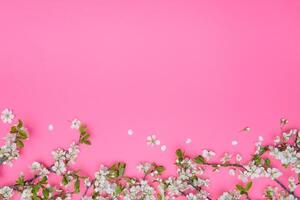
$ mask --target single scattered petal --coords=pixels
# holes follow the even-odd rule
[[[156,140],[155,143],[156,145],[160,145],[160,140]]]
[[[192,142],[191,138],[187,138],[185,142],[186,144],[190,144]]]
[[[7,123],[11,124],[13,119],[14,119],[14,115],[12,110],[7,108],[3,110],[1,114],[1,118],[3,122],[3,123]]]
[[[251,130],[251,128],[250,127],[246,127],[244,128],[239,132],[250,132]]]
[[[234,146],[238,144],[238,141],[234,140],[232,141],[232,145],[234,145]]]
[[[166,145],[162,145],[161,147],[161,151],[164,151],[162,152],[166,151],[167,148]]]
[[[239,154],[237,154],[236,157],[236,161],[239,162],[242,160],[242,156]]]
[[[48,130],[51,131],[55,130],[54,129],[54,125],[53,124],[49,124],[48,126]]]
[[[258,139],[259,141],[263,141],[264,140],[262,136],[259,136]]]
[[[132,129],[128,129],[128,135],[131,136],[134,134],[134,133]]]

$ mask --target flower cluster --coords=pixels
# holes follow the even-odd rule
[[[0,147],[0,165],[3,164],[7,164],[11,166],[13,160],[18,158],[19,156],[19,150],[24,147],[24,142],[22,142],[28,138],[28,133],[26,129],[25,129],[22,121],[20,119],[17,124],[11,127],[10,132],[6,137],[5,140],[6,141],[4,145]]]
[[[190,156],[180,149],[176,150],[176,163],[177,171],[176,175],[170,176],[164,176],[165,167],[152,162],[143,162],[138,165],[137,169],[142,175],[138,177],[125,176],[126,164],[122,162],[117,162],[109,166],[101,165],[98,171],[92,177],[84,176],[80,170],[73,169],[69,166],[75,162],[79,152],[80,145],[87,144],[91,144],[90,137],[86,126],[76,119],[71,122],[71,128],[75,129],[79,131],[79,136],[78,141],[73,143],[67,149],[59,148],[52,152],[54,161],[52,165],[48,166],[38,162],[32,163],[31,167],[33,175],[30,179],[21,174],[14,184],[0,187],[0,199],[8,200],[12,198],[15,193],[20,193],[22,200],[44,200],[48,199],[57,200],[70,200],[76,195],[80,195],[82,200],[115,200],[119,199],[130,200],[164,200],[175,199],[178,197],[184,197],[188,200],[210,200],[212,195],[209,187],[212,183],[207,172],[219,172],[221,168],[225,168],[231,176],[236,176],[240,183],[229,191],[224,191],[218,195],[218,200],[226,200],[251,199],[251,191],[253,184],[252,180],[263,177],[268,178],[278,186],[266,186],[265,190],[261,197],[262,199],[277,200],[293,200],[300,199],[298,195],[300,182],[300,132],[294,129],[287,132],[283,132],[275,138],[274,143],[270,145],[263,145],[264,141],[262,137],[258,137],[258,142],[255,143],[255,151],[250,160],[244,160],[240,154],[234,154],[226,153],[218,159],[216,153],[211,150],[205,149],[198,155],[194,156]],[[27,138],[27,131],[23,128],[23,124],[20,120],[19,123],[11,128],[11,133],[7,139],[7,143],[15,147],[13,151],[8,151],[8,146],[1,147],[0,156],[7,163],[19,155],[18,148],[23,147],[23,140]],[[274,160],[278,160],[284,168],[295,175],[286,178],[286,185],[280,179],[285,179],[284,170],[273,164]],[[50,174],[60,177],[60,184],[54,184],[49,182]],[[148,137],[150,145],[158,145],[156,137]]]
[[[74,143],[72,144],[71,144],[68,150],[60,149],[60,148],[52,152],[53,157],[55,161],[55,162],[51,168],[52,171],[59,175],[64,174],[62,173],[66,172],[66,167],[71,164],[75,163],[77,156],[80,151],[79,149],[79,145],[75,143]]]

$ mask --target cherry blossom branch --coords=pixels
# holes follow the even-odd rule
[[[244,166],[244,165],[237,163],[215,163],[217,162],[212,163],[206,162],[204,158],[199,158],[202,160],[198,162],[200,163],[200,164],[208,166],[212,166],[214,168],[218,168],[223,167],[227,168],[228,167],[234,167],[239,168],[248,172],[250,172]],[[287,188],[282,182],[275,178],[276,179],[273,179],[281,188],[289,194],[298,199],[300,199],[300,197],[295,194],[296,193],[292,191]],[[270,146],[264,146],[265,151],[262,152],[264,153],[259,153],[260,157],[261,156],[266,153],[269,149]],[[247,195],[247,199],[251,199],[250,198],[247,192],[246,197]]]
[[[294,193],[296,192],[291,191],[281,182],[277,179],[274,179],[275,182],[279,185],[289,194],[298,199],[300,199],[300,196],[298,196]]]
[[[155,199],[162,200],[175,198],[181,196],[185,196],[188,200],[201,199],[211,199],[208,193],[205,189],[208,185],[208,179],[202,178],[206,167],[211,167],[217,170],[221,168],[234,168],[229,170],[239,171],[240,175],[246,176],[246,180],[264,176],[269,177],[275,181],[282,189],[281,193],[276,194],[269,189],[266,198],[273,199],[278,195],[291,195],[296,199],[300,199],[294,192],[299,182],[292,185],[285,186],[278,178],[281,174],[280,170],[271,167],[271,160],[264,156],[267,152],[276,159],[281,161],[283,166],[290,166],[296,173],[300,170],[298,165],[299,161],[296,155],[299,149],[299,132],[294,130],[287,133],[283,132],[283,139],[276,140],[274,145],[262,146],[262,139],[256,144],[257,148],[255,153],[250,161],[245,164],[240,163],[240,159],[235,158],[237,162],[231,162],[231,155],[226,155],[218,162],[209,162],[210,157],[214,156],[213,152],[206,150],[201,154],[192,159],[179,149],[176,152],[177,175],[162,178],[161,174],[166,170],[163,166],[152,163],[141,163],[138,167],[139,171],[143,173],[142,178],[126,177],[125,172],[126,164],[122,162],[117,162],[110,166],[101,166],[92,179],[82,175],[79,170],[70,170],[68,166],[75,161],[81,144],[91,144],[89,140],[90,136],[87,132],[87,128],[81,124],[79,120],[72,120],[72,127],[78,129],[80,133],[78,141],[72,144],[69,149],[58,149],[53,152],[54,164],[47,166],[35,162],[31,165],[35,173],[31,178],[25,179],[23,175],[17,179],[16,183],[8,186],[0,187],[0,199],[9,200],[13,194],[12,191],[20,192],[23,200],[58,199],[62,199],[66,200],[71,199],[71,195],[80,193],[81,182],[85,184],[85,188],[82,192],[82,200],[88,200],[100,198],[115,199],[121,196],[125,199]],[[235,189],[231,191],[223,193],[218,200],[231,199],[240,199],[243,195],[246,199],[251,200],[249,191],[252,187],[252,182],[249,182],[245,185],[237,184]],[[61,187],[51,186],[48,182],[48,174],[55,174],[61,177]],[[11,132],[17,136],[15,137],[20,139],[19,132],[24,130],[21,125],[17,125]],[[2,155],[0,162],[5,162],[7,159]],[[73,184],[73,189],[66,188],[69,184]],[[22,139],[26,138],[21,135]]]
[[[13,160],[18,158],[19,156],[19,152],[24,146],[24,141],[28,139],[28,133],[23,124],[22,120],[18,120],[18,123],[12,126],[11,127],[9,133],[6,137],[6,144],[1,147],[0,148],[0,165],[6,164],[11,165]]]

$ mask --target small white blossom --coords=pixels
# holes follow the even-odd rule
[[[150,163],[145,162],[143,163],[139,163],[141,164],[137,165],[137,168],[139,172],[146,173],[152,168],[152,164]]]
[[[51,169],[58,175],[60,175],[64,173],[65,171],[66,173],[66,167],[64,163],[65,162],[60,161],[56,161],[52,167]]]
[[[73,129],[77,129],[78,130],[79,129],[81,125],[81,121],[75,118],[75,119],[72,120],[71,125],[72,130]]]
[[[3,186],[5,187],[0,188],[0,199],[7,200],[11,199],[13,195],[13,189],[7,186]]]
[[[24,190],[23,191],[21,195],[21,200],[32,200],[32,194],[33,196],[32,191],[32,189],[30,188],[28,188]]]
[[[270,177],[272,179],[276,179],[282,175],[282,174],[278,169],[274,168],[268,168],[267,171],[267,177]]]
[[[233,191],[225,192],[217,199],[220,200],[239,200],[241,197],[240,192],[236,190],[231,190]]]
[[[1,114],[1,118],[4,124],[5,123],[10,123],[8,124],[12,123],[13,118],[14,120],[14,115],[12,111],[13,110],[11,110],[7,108],[3,110]]]
[[[278,188],[277,187],[273,187],[269,186],[265,189],[264,196],[264,197],[270,199],[275,200],[276,198],[275,199],[277,192]]]
[[[209,160],[216,155],[216,153],[212,151],[205,149],[202,151],[202,155],[205,159]]]
[[[160,141],[156,138],[156,135],[150,135],[152,136],[148,136],[147,139],[147,144],[150,146],[160,145]]]
[[[297,184],[295,182],[295,178],[293,177],[289,177],[288,182],[289,180],[289,182],[288,186],[291,191],[295,191],[296,187],[297,189]]]
[[[225,153],[223,157],[222,157],[220,161],[221,161],[222,164],[224,164],[230,161],[232,156],[231,154]]]
[[[89,178],[85,178],[84,180],[84,184],[86,187],[90,187],[91,186],[91,182]]]

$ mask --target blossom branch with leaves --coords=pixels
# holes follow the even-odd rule
[[[24,146],[24,140],[28,139],[28,132],[24,127],[23,123],[20,119],[17,124],[12,126],[9,133],[6,137],[5,140],[6,140],[5,145],[1,146],[0,149],[0,165],[5,164],[12,165],[12,162],[13,160],[18,158],[19,156],[19,152]]]
[[[87,128],[78,120],[73,120],[71,126],[79,131],[79,138],[77,142],[72,143],[68,149],[59,148],[52,152],[54,163],[48,166],[38,162],[31,163],[32,177],[26,178],[22,173],[13,185],[0,186],[0,199],[9,200],[18,192],[21,196],[21,200],[44,200],[48,199],[55,200],[68,200],[75,196],[81,196],[81,200],[113,200],[117,199],[132,200],[152,200],[156,199],[161,200],[173,199],[179,197],[185,197],[189,200],[208,199],[213,199],[210,194],[208,188],[211,183],[206,172],[211,171],[217,172],[222,168],[228,169],[229,173],[236,176],[241,183],[237,184],[229,191],[224,191],[217,199],[222,200],[251,199],[251,191],[253,184],[252,180],[257,178],[264,177],[269,178],[279,187],[267,186],[262,198],[273,200],[277,199],[288,200],[300,199],[298,195],[295,191],[299,189],[300,177],[300,132],[294,129],[287,132],[283,132],[275,138],[273,145],[263,145],[263,139],[259,137],[259,141],[256,144],[256,150],[249,161],[242,163],[242,159],[241,155],[237,154],[234,160],[233,155],[227,153],[218,161],[212,161],[216,155],[213,151],[204,149],[201,154],[193,157],[187,155],[183,150],[179,149],[176,152],[176,158],[177,174],[173,176],[164,176],[162,175],[165,170],[164,166],[151,162],[146,162],[140,163],[137,167],[138,171],[142,173],[142,177],[135,177],[127,176],[125,172],[126,168],[126,163],[122,162],[117,162],[109,166],[101,165],[99,169],[92,178],[82,174],[81,170],[73,169],[70,167],[76,160],[81,145],[90,145],[90,135]],[[7,143],[1,148],[0,155],[3,164],[10,162],[19,155],[18,149],[24,146],[23,141],[29,136],[23,125],[23,121],[19,121],[16,125],[12,126],[9,139],[7,139]],[[284,168],[290,169],[295,175],[288,178],[289,184],[286,185],[278,179],[284,174],[281,170],[273,166],[273,160],[278,160]],[[53,175],[60,177],[60,184],[53,184],[48,178]],[[13,154],[8,153],[6,144],[12,144],[16,147]]]

